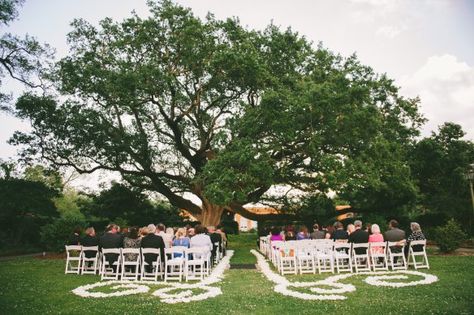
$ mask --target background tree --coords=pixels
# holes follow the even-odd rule
[[[454,218],[466,228],[470,221],[472,227],[472,206],[468,180],[465,177],[470,164],[474,162],[474,142],[467,140],[463,140],[465,134],[460,125],[448,122],[439,127],[439,131],[417,142],[410,155],[410,162],[413,175],[420,190],[420,212],[425,218],[421,218],[424,224],[440,225],[450,218]]]
[[[22,38],[8,33],[3,33],[0,38],[0,88],[5,77],[19,81],[29,88],[36,88],[43,87],[41,80],[44,68],[53,55],[53,51],[48,45],[39,43],[35,38],[28,35]],[[17,18],[18,14],[18,7],[22,5],[25,0],[0,0],[0,27],[4,27]],[[8,110],[10,109],[7,103],[11,100],[11,94],[0,90],[0,110]]]
[[[158,192],[167,198],[173,206],[187,210],[206,224],[217,224],[225,208],[250,218],[261,219],[243,208],[245,203],[262,201],[294,214],[305,198],[334,192],[351,194],[375,185],[389,192],[397,184],[404,195],[410,195],[411,185],[402,180],[407,171],[401,162],[405,155],[404,145],[411,140],[422,120],[417,111],[417,100],[403,99],[391,80],[360,64],[355,56],[344,59],[319,46],[315,48],[304,38],[288,29],[283,31],[272,25],[261,32],[244,29],[235,18],[219,22],[210,13],[204,21],[197,18],[189,10],[167,1],[150,3],[151,17],[144,19],[135,15],[119,23],[105,18],[97,29],[83,20],[76,20],[68,37],[72,53],[57,64],[56,71],[50,76],[62,97],[25,95],[16,103],[16,114],[31,121],[34,130],[29,134],[15,133],[11,143],[27,145],[24,157],[38,156],[57,166],[71,166],[81,173],[91,173],[99,169],[119,172],[132,187]],[[200,205],[183,197],[183,192],[190,192],[200,200]],[[386,172],[377,175],[376,169],[382,164],[387,166]],[[371,155],[379,146],[385,150],[376,156]],[[409,197],[395,201],[397,207]],[[397,154],[387,154],[393,148]]]
[[[40,182],[34,182],[23,179],[14,178],[8,179],[0,179],[0,229],[2,243],[2,247],[13,247],[21,244],[38,245],[39,238],[38,237],[40,227],[49,222],[58,215],[53,201],[53,197],[57,196],[57,192]]]
[[[163,223],[166,225],[177,226],[183,224],[183,220],[179,215],[178,209],[163,202],[154,202],[146,195],[138,189],[134,188],[130,188],[125,185],[117,183],[113,183],[109,189],[102,190],[98,195],[92,197],[91,202],[82,209],[89,218],[94,218],[94,224],[101,229],[110,222],[122,222],[122,224],[131,225],[144,226],[153,223]]]

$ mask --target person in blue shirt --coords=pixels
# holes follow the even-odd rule
[[[176,233],[175,236],[175,237],[172,242],[172,246],[183,246],[187,248],[191,247],[190,246],[190,239],[186,236],[186,232],[185,228],[179,228]],[[180,257],[183,255],[180,253],[174,253],[174,258]]]

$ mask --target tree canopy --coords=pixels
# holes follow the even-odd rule
[[[52,57],[54,52],[48,45],[39,43],[34,37],[27,35],[22,38],[10,33],[3,33],[0,38],[0,87],[2,86],[3,80],[7,77],[21,82],[29,88],[38,88],[43,87],[42,77],[46,64]],[[18,16],[18,7],[22,5],[25,0],[0,0],[0,27],[5,27]],[[11,95],[0,90],[0,110],[9,110],[7,104],[11,99]]]
[[[460,125],[453,123],[446,123],[439,127],[438,132],[417,142],[410,153],[410,164],[412,172],[420,191],[420,198],[419,202],[422,214],[428,215],[434,221],[437,215],[442,220],[453,217],[466,225],[468,218],[472,218],[472,206],[469,189],[469,185],[466,175],[470,165],[474,160],[474,142],[467,140],[463,140],[465,134]]]
[[[423,120],[418,111],[418,100],[401,97],[393,81],[359,62],[356,56],[343,58],[320,45],[316,47],[305,38],[290,29],[283,30],[271,24],[262,31],[249,30],[241,26],[237,19],[218,20],[211,14],[201,20],[187,9],[168,1],[149,2],[151,15],[144,19],[135,14],[119,23],[106,17],[97,28],[83,20],[75,20],[69,36],[70,54],[56,64],[48,77],[57,89],[46,95],[25,94],[17,101],[15,111],[18,117],[31,120],[32,133],[14,133],[11,143],[27,145],[23,157],[38,157],[55,165],[73,167],[80,173],[91,173],[99,169],[119,172],[131,186],[161,193],[176,207],[185,209],[199,217],[204,224],[216,224],[225,208],[251,218],[258,218],[243,207],[247,203],[263,202],[294,214],[310,199],[333,191],[361,206],[378,207],[385,199],[394,209],[413,199],[414,190],[405,161],[407,149]],[[386,192],[376,203],[360,197],[360,192]],[[201,202],[196,203],[184,197],[185,191],[194,194]]]

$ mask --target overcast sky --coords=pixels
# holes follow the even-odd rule
[[[290,27],[316,44],[321,41],[325,47],[346,56],[355,52],[363,63],[372,66],[377,72],[386,73],[400,86],[403,96],[421,96],[421,111],[429,121],[423,128],[423,135],[428,135],[446,120],[460,124],[467,133],[467,138],[474,140],[474,1],[466,0],[317,0],[294,1],[284,0],[182,0],[177,2],[191,8],[199,16],[204,17],[209,10],[219,19],[235,16],[239,18],[242,24],[251,28],[262,29],[271,22],[285,28]],[[145,17],[148,12],[145,0],[27,0],[20,10],[19,19],[3,30],[19,35],[30,34],[56,48],[58,58],[67,55],[66,34],[71,30],[69,23],[75,18],[83,18],[94,24],[106,17],[120,20],[129,15],[132,10]],[[13,158],[17,149],[5,143],[15,130],[28,130],[27,124],[0,112],[0,159]],[[18,93],[22,90],[19,84],[5,82],[2,88]]]

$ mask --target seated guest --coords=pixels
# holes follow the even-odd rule
[[[96,235],[95,230],[93,227],[88,227],[85,232],[85,236],[81,239],[81,242],[82,246],[87,247],[98,246],[99,244],[99,240]],[[87,258],[91,258],[95,256],[97,254],[93,251],[85,251],[85,257]]]
[[[171,236],[171,237],[173,240],[175,236],[175,232],[173,228],[172,227],[168,227],[168,229],[167,227],[165,233]]]
[[[132,227],[128,228],[128,233],[123,242],[123,248],[140,248],[141,244],[141,240],[139,237],[138,232],[138,228],[136,227]],[[125,254],[127,262],[128,261],[133,261],[137,259],[138,254]]]
[[[384,242],[384,238],[382,234],[381,235],[380,227],[376,224],[372,224],[371,226],[371,230],[372,234],[370,234],[368,241],[369,243],[376,242]],[[383,253],[383,248],[381,247],[373,247],[372,250],[373,253]]]
[[[409,247],[411,241],[423,240],[427,240],[421,230],[421,228],[419,224],[415,222],[411,222],[410,224],[410,228],[412,232],[408,237],[407,240],[407,245],[405,248],[405,253],[406,257],[408,255]],[[414,251],[422,251],[423,247],[422,245],[416,245],[412,247]]]
[[[297,235],[297,240],[302,240],[309,239],[310,237],[308,230],[309,229],[305,226],[302,226],[300,229],[300,230]]]
[[[166,248],[170,248],[172,244],[173,235],[168,234],[164,231],[166,230],[165,225],[161,223],[156,225],[156,230],[155,234],[159,235],[163,240]]]
[[[208,226],[207,228],[208,234],[210,238],[213,245],[212,251],[211,253],[212,261],[214,261],[214,256],[215,258],[218,247],[216,244],[217,242],[221,248],[222,246],[222,238],[221,234],[217,233],[216,234],[216,230],[214,226]]]
[[[195,235],[195,229],[192,227],[191,227],[187,229],[187,236],[190,238]]]
[[[355,227],[354,224],[348,224],[346,230],[349,235],[355,231]]]
[[[295,240],[296,240],[296,236],[295,234],[294,227],[291,225],[290,225],[286,227],[284,234],[284,238],[286,241]]]
[[[354,221],[354,232],[352,232],[349,236],[349,242],[354,243],[368,243],[369,239],[369,233],[364,230],[362,230],[362,221],[358,220]],[[365,250],[362,248],[356,248],[356,254],[360,255],[365,253]]]
[[[187,248],[191,247],[190,246],[190,239],[186,236],[186,232],[185,228],[179,228],[176,233],[175,236],[175,237],[172,243],[172,246],[183,246]],[[174,258],[179,257],[183,256],[182,255],[181,253],[174,253]]]
[[[73,231],[73,232],[69,237],[67,244],[68,245],[79,245],[81,244],[80,241],[81,228],[80,227],[76,227]]]
[[[271,229],[271,232],[270,241],[284,241],[284,239],[280,232],[280,230],[276,227],[275,227]]]
[[[123,243],[123,237],[119,234],[118,225],[111,223],[106,227],[106,231],[99,239],[99,247],[106,249],[117,248],[121,248]],[[112,265],[115,271],[116,266],[113,266],[113,262],[115,262],[118,258],[118,254],[108,254],[104,256],[111,266]]]
[[[225,255],[227,244],[227,236],[224,229],[221,225],[218,225],[216,231],[217,234],[218,232],[221,236],[222,242],[221,252]]]
[[[119,231],[122,236],[122,238],[125,238],[129,233],[129,228],[127,227],[123,227],[122,229],[121,227]]]
[[[217,231],[215,232],[220,234],[223,241],[226,242],[227,242],[227,236],[225,232],[225,231],[221,225],[218,225],[216,230]]]
[[[209,235],[205,234],[206,230],[206,228],[200,224],[195,226],[195,233],[197,234],[190,239],[190,246],[191,248],[196,247],[205,247],[209,248],[210,251],[212,251],[213,245],[211,239]]]
[[[311,239],[324,239],[325,237],[326,232],[321,230],[320,229],[318,224],[316,222],[313,226],[313,231],[310,235]]]
[[[155,234],[156,232],[156,228],[154,224],[149,224],[147,228],[143,230],[143,233],[146,234],[141,240],[141,248],[153,248],[160,249],[161,262],[164,263],[165,260],[164,255],[164,251],[165,245],[161,236]],[[158,255],[154,254],[144,254],[145,261],[148,265],[146,266],[147,272],[152,272],[152,263],[156,261]]]
[[[389,222],[388,229],[384,234],[384,238],[386,241],[393,242],[398,242],[404,240],[406,237],[405,231],[402,230],[398,228],[399,223],[395,220],[390,220]]]
[[[411,222],[410,226],[412,233],[408,236],[407,241],[408,242],[418,240],[426,240],[425,236],[424,235],[421,230],[421,228],[419,224],[415,222]]]
[[[82,237],[81,241],[80,241],[83,246],[89,247],[94,246],[98,246],[99,244],[99,240],[96,235],[96,233],[94,227],[89,227],[85,230],[85,234],[84,237]]]
[[[369,233],[370,236],[371,233],[371,225],[372,225],[371,223],[367,223],[365,226],[365,229],[364,230]]]
[[[337,221],[335,224],[335,227],[336,229],[332,235],[332,239],[336,241],[341,241],[348,240],[349,236],[347,232],[347,231],[344,230],[344,226],[341,222]]]
[[[385,241],[394,242],[398,242],[401,244],[405,242],[405,238],[406,236],[405,231],[402,230],[398,228],[399,224],[396,220],[390,220],[388,226],[388,230],[384,233],[384,237]],[[397,253],[401,252],[401,246],[393,246],[390,248],[393,252],[397,252]],[[395,262],[397,262],[398,258],[399,257],[395,257]],[[408,249],[409,248],[407,248],[406,253]]]
[[[140,239],[144,237],[144,236],[148,234],[148,227],[141,227],[138,232]]]
[[[333,225],[330,225],[326,226],[325,230],[326,232],[325,239],[331,239],[333,234],[335,230],[334,226]]]

